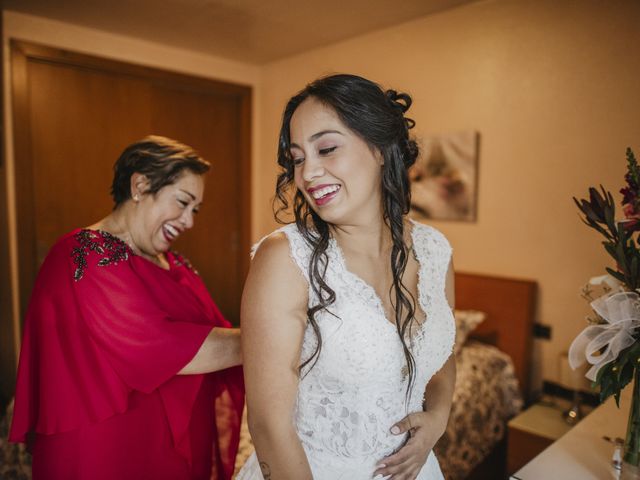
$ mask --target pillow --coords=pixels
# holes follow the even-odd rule
[[[486,313],[484,312],[473,310],[454,310],[454,314],[456,325],[456,335],[454,349],[454,351],[457,355],[461,350],[466,341],[469,334],[471,332],[481,323],[486,319]]]

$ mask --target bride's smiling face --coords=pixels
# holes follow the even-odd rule
[[[348,224],[359,224],[370,220],[372,216],[382,216],[381,170],[383,162],[381,154],[345,125],[334,110],[313,97],[309,97],[299,106],[291,117],[290,128],[290,152],[294,167],[294,183],[311,207],[324,221],[335,225]]]

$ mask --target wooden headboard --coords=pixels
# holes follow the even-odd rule
[[[528,399],[530,392],[530,378],[534,317],[537,300],[537,283],[532,281],[465,273],[456,273],[456,309],[474,309],[487,313],[487,319],[478,326],[470,336],[494,345],[511,356],[524,398]]]

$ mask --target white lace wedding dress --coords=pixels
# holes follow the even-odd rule
[[[315,480],[357,480],[372,479],[376,464],[401,447],[406,439],[404,435],[391,435],[390,428],[409,413],[422,410],[424,392],[428,381],[442,366],[452,352],[455,334],[454,318],[445,296],[445,278],[451,255],[449,243],[440,232],[429,226],[413,223],[412,236],[415,254],[420,265],[418,286],[419,304],[428,319],[419,327],[409,344],[416,364],[414,385],[407,406],[406,401],[407,374],[405,358],[396,328],[385,316],[381,301],[372,287],[347,269],[343,255],[336,241],[331,239],[327,252],[329,260],[325,281],[336,292],[336,302],[328,308],[337,316],[322,311],[316,316],[322,334],[322,349],[317,363],[300,382],[295,413],[295,425]],[[277,230],[285,233],[290,243],[292,258],[308,280],[308,266],[311,250],[294,223]],[[421,480],[439,480],[444,479],[433,451],[417,478]],[[263,480],[254,452],[240,471],[237,480]],[[304,336],[301,359],[307,359],[315,349],[315,337],[309,325]],[[317,302],[309,289],[309,306]]]

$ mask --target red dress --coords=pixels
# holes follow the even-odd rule
[[[33,454],[33,478],[54,480],[222,479],[231,479],[238,442],[244,392],[241,369],[235,368],[204,375],[176,375],[193,357],[213,327],[230,327],[213,302],[200,278],[179,255],[167,253],[170,270],[165,270],[134,254],[124,242],[103,231],[77,230],[61,238],[49,253],[38,274],[26,318],[18,375],[14,415],[10,433],[10,441],[28,442]]]

